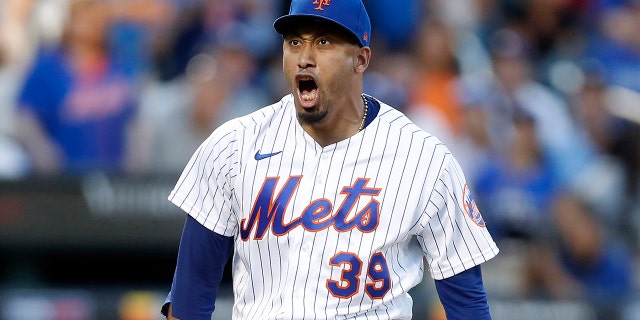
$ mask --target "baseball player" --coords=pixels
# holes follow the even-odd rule
[[[369,18],[361,0],[292,0],[289,14],[276,19],[274,27],[283,37],[283,71],[292,92],[279,101],[250,114],[230,121],[215,130],[192,156],[168,199],[188,213],[181,240],[172,287],[162,312],[170,319],[210,319],[226,261],[231,255],[234,296],[233,319],[411,319],[413,302],[407,292],[423,279],[425,257],[448,319],[491,319],[479,265],[498,254],[498,250],[473,199],[458,162],[442,142],[413,124],[405,115],[376,98],[362,93],[363,75],[371,59]]]

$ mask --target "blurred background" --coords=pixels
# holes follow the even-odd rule
[[[184,215],[165,199],[193,151],[220,123],[279,100],[287,91],[281,71],[281,37],[272,29],[272,20],[288,11],[288,0],[0,0],[0,320],[161,320],[159,309],[170,287]],[[373,57],[365,79],[365,91],[402,110],[418,124],[448,144],[464,168],[470,186],[502,254],[482,267],[494,319],[640,319],[639,272],[640,176],[640,0],[364,0],[371,16]],[[431,279],[426,274],[424,284],[413,290],[415,319],[444,319]],[[227,272],[215,319],[230,319],[230,276]]]

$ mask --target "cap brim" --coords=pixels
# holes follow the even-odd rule
[[[306,22],[307,23],[310,21],[325,22],[336,26],[343,30],[345,33],[353,36],[355,41],[364,47],[359,38],[344,25],[332,19],[321,16],[309,14],[297,14],[295,15],[286,15],[276,19],[273,25],[275,30],[279,33],[283,35],[298,27],[300,25]]]

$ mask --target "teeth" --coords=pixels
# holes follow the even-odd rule
[[[306,101],[310,101],[315,99],[316,95],[312,93],[308,93],[310,94],[305,94],[301,95],[302,100]]]

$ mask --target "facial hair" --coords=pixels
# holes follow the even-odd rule
[[[328,112],[325,108],[325,110],[321,110],[317,107],[316,107],[311,110],[301,112],[297,112],[297,117],[299,122],[303,125],[311,125],[319,123],[327,116]]]

